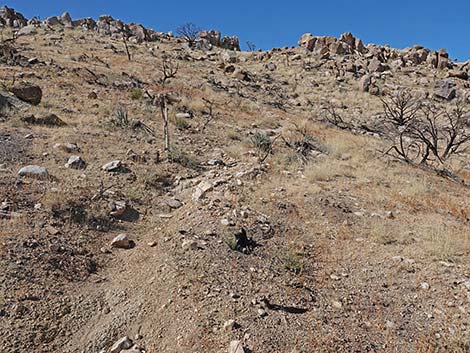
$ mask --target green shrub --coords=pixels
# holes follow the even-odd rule
[[[283,259],[284,265],[286,269],[296,274],[301,274],[304,268],[304,258],[303,253],[297,251],[293,249],[288,249],[286,253],[284,254]]]
[[[143,98],[144,94],[143,90],[137,88],[133,88],[135,89],[132,89],[130,96],[132,100],[141,100]]]
[[[114,113],[114,118],[112,121],[113,125],[123,128],[125,128],[129,127],[129,121],[127,109],[123,106],[122,105],[118,105]]]

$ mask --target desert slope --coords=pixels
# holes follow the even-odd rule
[[[297,47],[258,52],[239,52],[235,38],[221,39],[216,32],[208,32],[191,47],[183,39],[109,18],[74,20],[66,14],[41,21],[27,19],[10,9],[2,9],[4,39],[0,51],[1,104],[0,127],[0,238],[1,244],[0,345],[5,352],[401,352],[468,352],[470,313],[470,158],[465,149],[440,161],[431,154],[425,163],[404,159],[389,149],[396,141],[389,128],[384,102],[391,103],[398,92],[410,92],[411,100],[441,112],[440,120],[460,106],[467,123],[458,129],[460,139],[468,132],[469,87],[467,63],[451,63],[445,51],[434,52],[418,46],[403,50],[364,44],[348,33],[338,38],[303,35]],[[170,151],[166,151],[161,100],[168,111]],[[405,135],[407,144],[416,135]]]

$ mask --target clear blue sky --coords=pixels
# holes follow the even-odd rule
[[[190,1],[164,0],[77,0],[73,1],[59,0],[12,0],[3,2],[8,6],[15,8],[28,17],[36,16],[45,17],[59,14],[66,10],[70,12],[73,18],[88,17],[97,17],[102,14],[108,14],[128,22],[136,22],[159,31],[167,32],[186,22],[192,22],[205,29],[220,29],[224,35],[239,35],[242,46],[249,40],[262,49],[296,44],[301,34],[308,32],[318,35],[330,35],[339,36],[342,32],[350,31],[366,43],[389,44],[393,47],[402,48],[418,44],[434,49],[446,48],[453,59],[464,61],[470,58],[470,0],[323,0],[297,1],[235,0],[231,1],[217,0],[194,0]]]

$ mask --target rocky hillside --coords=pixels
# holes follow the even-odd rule
[[[297,47],[254,52],[240,51],[238,37],[222,37],[219,31],[203,31],[195,38],[157,32],[137,24],[127,24],[107,16],[74,20],[68,13],[40,21],[5,7],[1,8],[2,40],[0,44],[0,345],[4,352],[118,353],[159,352],[420,352],[469,352],[470,309],[470,122],[469,64],[452,62],[445,50],[434,51],[418,46],[401,50],[364,43],[347,32],[339,38],[302,34]]]

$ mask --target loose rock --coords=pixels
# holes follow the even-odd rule
[[[122,337],[122,338],[115,342],[111,348],[110,351],[110,353],[119,353],[125,349],[128,349],[132,347],[132,340],[127,337]]]
[[[228,353],[245,353],[245,351],[241,342],[242,341],[235,340],[233,341],[230,342]]]
[[[86,164],[84,160],[79,156],[74,155],[69,158],[67,163],[66,163],[65,167],[75,169],[84,169],[86,168]]]
[[[15,86],[10,89],[13,94],[18,98],[23,101],[24,101],[33,105],[37,105],[41,102],[42,96],[42,91],[40,87],[36,85],[26,84],[20,84]]]
[[[443,80],[437,82],[435,87],[434,94],[437,97],[449,101],[455,98],[456,96],[456,90],[454,81],[450,80]]]
[[[112,161],[102,166],[102,169],[105,171],[110,172],[114,172],[119,171],[122,166],[122,164],[120,160],[114,160],[116,161]]]
[[[111,243],[111,247],[116,248],[128,249],[131,248],[131,242],[128,237],[127,234],[119,234],[113,239]],[[130,347],[129,345],[128,349]]]
[[[177,209],[183,206],[182,202],[176,199],[171,199],[167,201],[167,205],[171,208],[173,209]]]
[[[205,193],[213,189],[213,184],[210,182],[205,180],[200,182],[195,191],[193,194],[193,199],[194,201],[198,201],[202,198],[204,197]]]
[[[32,177],[41,179],[45,179],[49,177],[49,176],[48,172],[46,168],[35,165],[29,165],[24,167],[19,170],[18,175],[22,177]]]

